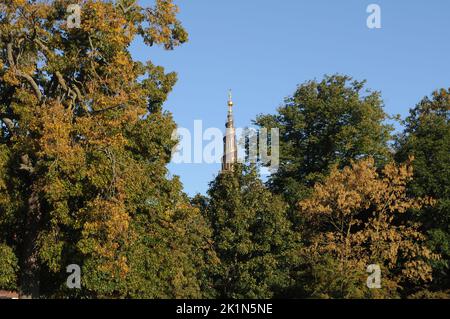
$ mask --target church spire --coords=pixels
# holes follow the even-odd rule
[[[233,164],[237,162],[237,151],[236,138],[233,117],[232,109],[233,105],[231,89],[228,94],[228,110],[226,126],[226,133],[223,141],[224,143],[224,154],[222,160],[222,171],[228,171],[232,169]]]

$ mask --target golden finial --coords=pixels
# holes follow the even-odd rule
[[[232,93],[231,88],[228,93],[228,104],[229,106],[233,106],[232,97]]]

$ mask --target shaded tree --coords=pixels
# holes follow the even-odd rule
[[[293,258],[296,242],[286,215],[286,206],[281,197],[272,194],[263,184],[259,178],[255,167],[236,164],[233,171],[222,172],[210,185],[208,192],[210,198],[206,213],[212,226],[215,251],[220,263],[214,276],[215,286],[220,297],[231,298],[269,298],[280,295],[284,290],[292,284],[289,267],[295,262]]]
[[[17,288],[17,280],[16,276],[17,268],[17,258],[14,253],[14,252],[11,248],[4,244],[0,244],[0,289],[4,289],[13,290]]]
[[[424,230],[428,232],[430,238],[428,243],[433,250],[442,255],[442,259],[434,263],[435,276],[434,289],[443,290],[450,290],[450,121],[450,89],[442,89],[433,93],[431,97],[426,97],[413,108],[405,122],[405,131],[398,137],[396,145],[397,150],[396,157],[397,161],[403,161],[409,156],[415,156],[413,164],[415,174],[414,178],[409,184],[409,192],[415,196],[430,196],[438,200],[435,206],[415,211],[413,218],[421,222]]]

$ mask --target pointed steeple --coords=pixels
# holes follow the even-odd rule
[[[233,104],[231,92],[230,89],[228,96],[228,110],[226,126],[226,133],[224,137],[224,154],[222,160],[222,171],[228,171],[232,169],[233,164],[237,162],[237,148],[235,131],[233,118],[233,114],[232,110]]]

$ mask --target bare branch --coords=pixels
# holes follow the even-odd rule
[[[42,94],[38,86],[32,77],[29,75],[20,71],[16,71],[16,74],[21,77],[27,80],[28,82],[32,87],[38,99],[38,101],[41,101],[42,99]]]
[[[28,155],[26,154],[24,155],[22,155],[20,159],[21,159],[21,162],[19,168],[21,170],[28,171],[26,172],[32,173],[34,172],[34,168],[32,165]]]
[[[42,94],[37,84],[31,76],[21,71],[16,68],[16,64],[14,60],[13,51],[13,45],[10,41],[7,45],[7,58],[11,68],[14,70],[16,75],[23,78],[30,84],[34,91],[39,101],[43,100],[42,99]]]
[[[13,54],[13,47],[12,43],[7,43],[7,59],[9,64],[11,68],[15,68],[15,64]]]
[[[14,124],[12,120],[8,118],[3,118],[1,119],[8,129],[10,131],[12,131],[14,128]]]
[[[65,92],[66,91],[70,90],[67,86],[67,85],[62,75],[59,71],[56,71],[55,74],[58,80],[58,83],[61,85]]]

